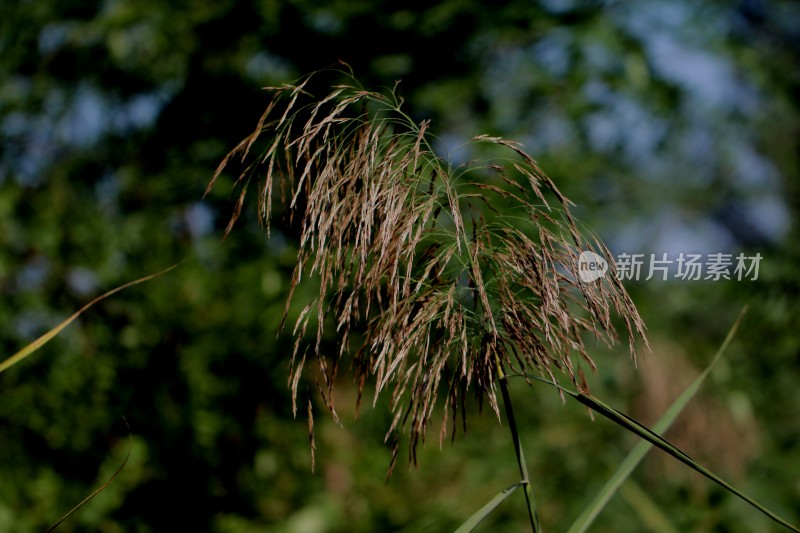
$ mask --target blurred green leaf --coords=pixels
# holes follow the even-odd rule
[[[500,492],[496,496],[480,509],[466,520],[454,533],[467,533],[472,531],[490,514],[517,489],[522,486],[522,483],[517,483]]]

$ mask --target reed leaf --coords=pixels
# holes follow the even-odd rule
[[[595,498],[584,510],[568,531],[568,533],[583,533],[588,529],[613,496],[653,446],[649,441],[643,440],[636,445],[620,464],[614,473],[600,490]],[[729,330],[723,342],[706,368],[672,404],[652,428],[652,432],[658,435],[663,434],[672,424],[697,392],[713,368],[727,349],[735,334],[748,308],[745,307]]]
[[[21,362],[44,346],[85,312],[96,304],[121,291],[131,287],[151,280],[164,274],[176,268],[177,264],[161,271],[132,281],[108,291],[92,300],[69,317],[5,360],[0,365],[0,373]],[[126,457],[109,479],[82,500],[64,515],[54,524],[48,528],[47,532],[54,531],[75,512],[110,485],[122,471],[127,463],[130,455],[132,445],[130,444]],[[129,430],[128,421],[123,419]]]
[[[454,533],[468,533],[474,531],[481,522],[522,485],[522,483],[516,483],[501,491],[496,496],[467,519]]]
[[[130,457],[133,444],[133,436],[130,432],[130,427],[127,420],[123,419],[129,431],[129,446],[125,458],[112,475],[104,483],[83,499],[65,514],[55,523],[47,529],[45,533],[49,533],[55,530],[73,514],[83,506],[108,487],[120,474],[127,464]]]
[[[649,449],[650,445],[657,447],[747,503],[778,524],[792,531],[800,533],[800,528],[790,523],[700,464],[687,454],[658,434],[665,431],[680,411],[696,392],[714,364],[721,356],[729,344],[747,308],[741,312],[709,366],[687,389],[674,403],[653,429],[649,429],[634,419],[610,406],[588,393],[570,390],[535,376],[531,378],[556,387],[568,396],[576,400],[593,411],[600,414],[646,441],[645,446],[638,445],[626,458],[612,477],[603,488],[596,499],[581,515],[570,529],[570,533],[585,531],[622,482],[628,477],[635,466]]]
[[[59,324],[45,333],[29,344],[5,360],[0,363],[0,373],[25,359],[45,345],[91,307],[105,299],[129,287],[149,281],[166,273],[179,266],[176,264],[162,271],[138,279],[124,284],[105,293],[92,300]]]
[[[738,489],[698,463],[687,454],[635,420],[607,405],[593,396],[578,392],[574,394],[574,398],[584,405],[625,428],[654,445],[736,496],[768,517],[775,522],[794,532],[800,533],[800,528],[793,525]]]

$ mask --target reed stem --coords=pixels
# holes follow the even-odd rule
[[[535,500],[528,472],[524,454],[515,418],[508,388],[508,379],[500,363],[498,362],[497,370],[499,383],[503,400],[505,413],[514,444],[516,456],[518,464],[529,516],[531,527],[533,533],[539,533],[542,531],[536,507]]]

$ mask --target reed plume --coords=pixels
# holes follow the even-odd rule
[[[269,233],[275,188],[279,189],[286,215],[299,219],[301,230],[297,261],[286,306],[287,313],[296,287],[303,281],[318,284],[317,299],[302,310],[294,326],[295,341],[289,381],[296,402],[302,377],[311,368],[328,409],[337,417],[332,391],[341,361],[349,361],[360,396],[367,381],[375,382],[375,397],[389,393],[394,417],[387,434],[397,456],[398,434],[408,429],[410,458],[414,462],[417,444],[424,440],[439,396],[445,397],[440,441],[451,424],[453,434],[468,391],[485,400],[498,415],[497,375],[537,373],[554,382],[564,375],[582,391],[586,386],[581,366],[595,367],[584,342],[587,333],[611,345],[617,340],[612,315],[621,316],[633,355],[635,336],[644,336],[644,326],[632,302],[615,274],[612,256],[600,240],[571,217],[570,202],[519,143],[479,134],[462,149],[472,152],[488,145],[494,157],[455,166],[433,151],[428,120],[417,124],[404,112],[395,88],[386,94],[364,90],[353,83],[333,86],[332,92],[318,99],[307,89],[311,75],[294,84],[268,88],[273,97],[255,129],[221,162],[208,189],[235,157],[244,165],[236,183],[241,190],[226,232],[230,232],[243,207],[249,183],[257,180],[260,217]],[[591,249],[609,261],[610,275],[589,284],[576,276],[579,253]],[[335,331],[339,353],[327,354],[321,349],[326,328]]]

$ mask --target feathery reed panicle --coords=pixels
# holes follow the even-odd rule
[[[494,151],[507,152],[506,157],[454,167],[431,149],[428,121],[416,124],[405,114],[395,93],[381,94],[346,85],[336,86],[321,100],[306,92],[307,78],[298,84],[269,89],[274,96],[255,131],[222,161],[208,188],[235,156],[248,164],[236,182],[241,189],[226,235],[241,211],[250,177],[259,172],[260,217],[269,232],[274,184],[277,179],[288,216],[299,217],[302,233],[286,312],[297,284],[311,277],[318,286],[317,299],[302,310],[293,330],[296,337],[289,382],[295,397],[309,356],[317,361],[313,376],[329,410],[336,416],[332,390],[340,360],[349,358],[360,395],[367,380],[375,381],[375,398],[387,391],[395,417],[387,433],[397,451],[398,432],[408,428],[410,460],[414,460],[416,445],[424,439],[440,393],[445,397],[440,441],[445,437],[448,416],[455,434],[457,412],[464,409],[464,395],[471,388],[499,414],[496,390],[498,365],[516,374],[537,372],[555,382],[561,373],[583,389],[581,362],[595,369],[583,341],[586,332],[611,345],[617,339],[611,314],[622,316],[632,352],[636,335],[644,338],[644,324],[614,272],[610,253],[598,239],[577,226],[569,211],[570,203],[519,144],[495,137],[476,136],[471,143],[492,145]],[[606,256],[613,274],[589,284],[576,277],[578,256],[585,249]],[[338,354],[325,354],[321,349],[326,327],[334,329],[339,343]],[[363,335],[363,344],[351,352],[351,331]],[[260,157],[249,161],[249,153],[258,142],[265,147]],[[316,324],[315,341],[305,339],[310,324]]]

